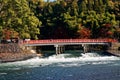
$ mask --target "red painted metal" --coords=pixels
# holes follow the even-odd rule
[[[23,41],[23,44],[44,44],[57,43],[100,43],[104,42],[109,43],[117,42],[117,40],[113,39],[48,39],[44,40],[35,40]]]

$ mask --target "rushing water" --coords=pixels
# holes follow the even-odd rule
[[[48,57],[42,58],[38,58],[38,57],[24,61],[13,62],[7,63],[1,63],[0,66],[0,80],[120,80],[120,59],[119,57],[104,55],[104,56],[97,53],[88,53],[84,54],[77,52],[69,52],[67,53],[66,53],[58,55],[53,55]]]

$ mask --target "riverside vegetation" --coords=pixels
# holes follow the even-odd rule
[[[65,38],[115,38],[119,39],[120,31],[119,27],[120,21],[120,8],[119,10],[120,5],[120,1],[118,0],[56,0],[52,2],[49,1],[49,0],[46,2],[43,0],[0,0],[0,38],[3,39],[18,38],[18,37],[22,39],[28,38],[35,39],[46,39]]]

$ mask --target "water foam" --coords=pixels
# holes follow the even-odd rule
[[[64,67],[67,66],[77,66],[79,65],[76,63],[74,62],[80,62],[83,64],[78,64],[80,65],[88,64],[90,64],[85,62],[93,61],[92,64],[105,64],[109,62],[111,62],[111,60],[120,60],[120,59],[119,57],[111,56],[100,56],[99,54],[95,53],[90,53],[80,54],[83,56],[73,57],[68,57],[72,55],[73,54],[66,53],[64,54],[54,55],[44,58],[40,58],[38,57],[23,61],[12,62],[8,63],[2,63],[0,66],[10,66],[8,67],[12,66],[10,67],[14,66],[16,70],[17,69],[19,69],[15,67],[20,67],[22,66],[31,68],[32,67],[38,67],[43,66],[41,67],[45,66],[55,63],[61,63],[66,62],[68,63],[69,64],[57,64]],[[70,62],[73,64],[70,64],[68,62]],[[98,61],[100,62],[95,62]]]
[[[0,73],[0,75],[7,75],[7,73]]]

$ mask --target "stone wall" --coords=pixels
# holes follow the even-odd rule
[[[110,49],[109,47],[109,51],[108,49],[107,51],[112,54],[120,57],[120,43],[116,42],[117,43],[112,43]]]
[[[20,48],[19,44],[15,43],[10,43],[6,44],[0,44],[0,53],[22,53],[24,51]]]
[[[38,56],[35,54],[37,53],[33,53],[29,50],[26,50],[22,49],[22,46],[16,43],[10,43],[6,44],[0,44],[0,62],[5,62],[18,61],[28,59],[34,57]]]
[[[119,50],[120,44],[120,43],[116,42],[114,44],[113,42],[110,48],[112,50]]]

